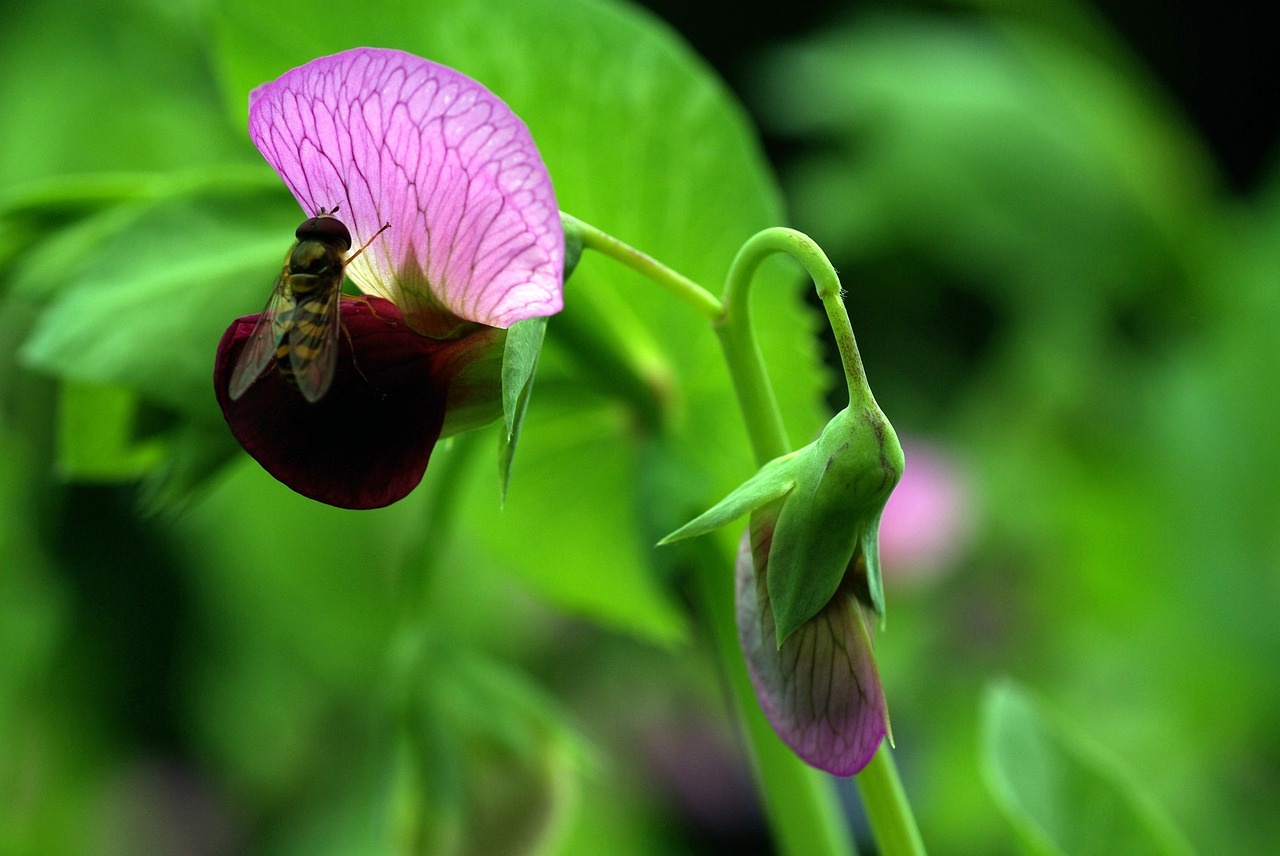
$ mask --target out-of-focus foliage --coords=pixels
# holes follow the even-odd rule
[[[1077,732],[1051,720],[1024,692],[1010,684],[998,684],[984,698],[982,746],[987,784],[1028,851],[1046,856],[1130,854],[1134,856],[1189,856],[1193,852],[1168,818],[1139,785],[1091,747]]]
[[[743,113],[701,62],[660,24],[624,6],[581,1],[400,3],[334,11],[299,2],[19,2],[0,33],[0,679],[0,854],[378,853],[411,836],[443,852],[701,853],[694,829],[743,853],[768,851],[744,771],[677,592],[681,551],[653,552],[652,543],[750,474],[750,457],[714,341],[701,320],[619,267],[589,256],[569,284],[567,312],[551,321],[504,511],[499,515],[494,431],[438,448],[422,488],[394,509],[350,515],[300,499],[265,475],[234,446],[214,403],[209,378],[216,339],[232,318],[259,309],[301,213],[243,132],[248,88],[314,57],[361,43],[404,48],[452,65],[486,83],[526,119],[551,169],[562,207],[716,288],[738,244],[757,228],[782,222],[782,204]],[[1093,18],[1066,2],[912,14],[860,15],[761,57],[747,106],[801,154],[782,165],[790,223],[816,236],[839,266],[876,396],[909,444],[912,435],[948,452],[970,500],[965,549],[908,581],[885,555],[889,625],[876,639],[906,787],[933,853],[1015,853],[1016,835],[980,783],[979,701],[988,681],[1010,673],[1127,767],[1203,853],[1268,853],[1280,834],[1279,684],[1280,446],[1273,437],[1280,361],[1280,176],[1246,198],[1227,194],[1212,155],[1132,56]],[[779,265],[758,288],[762,339],[796,445],[813,438],[826,379],[794,277]]]

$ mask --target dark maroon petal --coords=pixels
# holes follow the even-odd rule
[[[343,300],[341,311],[346,334],[340,340],[337,370],[331,387],[320,401],[311,404],[272,366],[237,400],[229,400],[228,379],[258,316],[241,317],[231,324],[219,344],[214,376],[215,393],[234,437],[271,475],[302,495],[338,507],[354,509],[381,508],[406,496],[421,480],[443,423],[448,389],[448,345],[411,332],[395,305],[378,297],[365,301]]]

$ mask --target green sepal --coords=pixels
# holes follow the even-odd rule
[[[570,216],[567,220],[562,216],[565,235],[565,246],[563,272],[563,281],[567,283],[580,261],[584,248],[584,239],[580,224]]]
[[[504,428],[499,438],[499,469],[501,502],[505,505],[512,463],[523,420],[528,404],[547,325],[547,317],[524,319],[508,328],[502,364],[502,392]],[[565,250],[562,281],[568,281],[580,260],[584,247],[583,237],[574,220],[563,220],[565,231]]]
[[[547,325],[547,317],[534,317],[517,322],[508,328],[502,362],[502,398],[504,419],[503,428],[499,438],[499,469],[501,502],[505,503],[513,458],[530,397]]]
[[[798,484],[780,510],[769,551],[767,587],[776,625],[776,640],[779,647],[791,633],[818,613],[829,602],[847,573],[861,573],[857,558],[863,556],[868,600],[879,616],[883,617],[884,609],[878,554],[878,523],[885,504],[902,471],[902,451],[890,426],[878,410],[845,410],[835,416],[815,443],[804,449],[797,470]]]
[[[868,594],[872,607],[879,619],[882,629],[885,612],[884,594],[878,547],[878,532],[882,514],[878,513],[864,527],[861,537],[860,546],[865,563]]]
[[[769,462],[754,475],[711,508],[659,541],[659,545],[666,544],[712,532],[755,510],[786,496],[796,485],[794,471],[798,458],[807,448]]]
[[[820,490],[822,484],[821,459],[813,456],[805,463],[818,464],[819,473],[810,472],[782,507],[776,524],[768,557],[768,589],[776,625],[776,641],[779,648],[790,634],[820,611],[832,598],[852,560],[857,542],[858,527],[850,526],[847,515],[823,502]]]
[[[768,556],[768,592],[775,619],[777,646],[800,626],[817,614],[831,599],[847,572],[866,573],[866,598],[879,617],[884,618],[884,602],[878,552],[878,527],[883,508],[904,467],[901,447],[890,424],[875,407],[841,411],[828,424],[817,441],[795,452],[770,462],[720,502],[658,543],[663,544],[711,532],[749,513],[778,503],[777,522],[763,521],[773,529]],[[856,561],[860,554],[865,561],[861,568]]]

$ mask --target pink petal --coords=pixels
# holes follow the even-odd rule
[[[249,134],[264,156],[282,177],[309,217],[337,205],[358,249],[386,222],[392,226],[348,267],[348,274],[366,292],[386,297],[400,306],[410,326],[427,335],[449,333],[451,315],[503,329],[524,318],[554,314],[562,308],[563,231],[550,178],[526,126],[500,99],[466,75],[424,59],[396,50],[361,48],[315,60],[255,89],[250,95]]]
[[[780,738],[807,763],[841,777],[857,773],[870,761],[888,731],[887,708],[871,645],[870,624],[874,617],[858,603],[847,576],[830,602],[814,617],[800,627],[778,649],[767,585],[767,555],[772,540],[773,520],[761,520],[759,511],[741,542],[736,565],[736,601],[740,642],[761,707]]]
[[[922,439],[909,438],[902,443],[910,464],[884,509],[879,530],[880,559],[886,571],[886,582],[891,585],[929,583],[954,569],[968,547],[974,528],[975,496],[966,474],[958,461],[943,448]]]

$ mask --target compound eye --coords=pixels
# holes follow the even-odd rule
[[[350,249],[352,241],[349,231],[345,225],[330,214],[323,214],[305,221],[296,229],[296,237],[298,241],[312,240],[335,246],[344,251]]]

